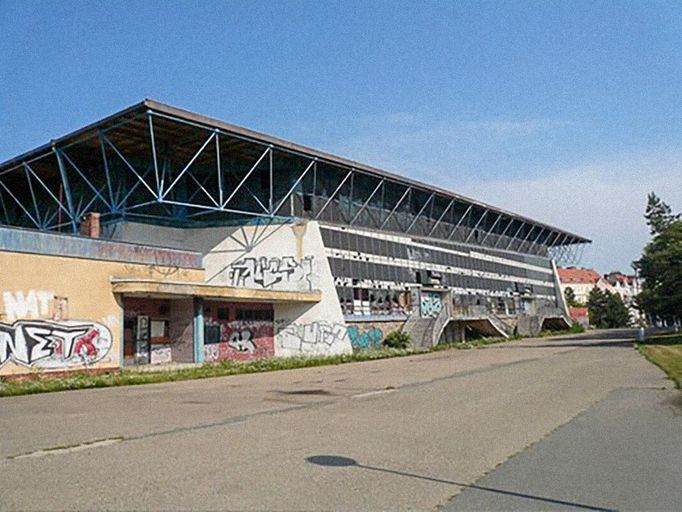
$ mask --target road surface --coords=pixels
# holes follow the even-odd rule
[[[608,473],[614,466],[647,459],[646,472],[669,471],[669,465],[656,466],[658,436],[641,435],[635,450],[616,450],[620,443],[630,443],[637,432],[611,436],[614,421],[627,424],[619,405],[624,398],[632,426],[644,429],[663,424],[673,434],[680,421],[677,393],[661,371],[643,359],[627,341],[635,333],[620,331],[549,339],[524,340],[473,350],[453,350],[373,362],[173,383],[67,392],[0,399],[0,510],[433,510],[441,506],[457,510],[492,506],[530,508],[588,507],[594,509],[629,508],[629,494],[591,484],[575,470],[561,472],[571,464]],[[654,503],[654,494],[666,493],[667,479],[658,486],[638,489],[638,504]],[[663,420],[658,414],[649,424],[640,419],[659,405],[677,413]],[[630,487],[632,474],[604,479],[604,485]],[[614,443],[608,461],[595,461],[605,455],[593,446],[600,440]],[[524,500],[517,503],[477,501],[482,494]],[[575,443],[592,439],[596,442],[576,450]],[[485,475],[501,465],[486,478],[498,478],[486,485]]]

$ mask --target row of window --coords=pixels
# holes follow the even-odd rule
[[[423,280],[421,275],[422,271],[409,268],[363,261],[337,258],[328,258],[333,276],[357,280],[384,281],[399,283],[421,284]],[[440,275],[439,284],[447,287],[471,289],[482,289],[499,292],[512,292],[521,293],[525,292],[548,295],[554,295],[554,289],[548,281],[548,286],[535,286],[522,283],[474,276],[467,276],[445,272]]]
[[[345,316],[383,316],[408,316],[416,305],[410,290],[371,289],[352,287],[337,287],[337,292],[342,310]],[[454,311],[462,311],[472,307],[481,307],[488,311],[494,312],[501,315],[514,315],[520,307],[519,297],[483,297],[475,295],[454,295],[453,300]]]
[[[459,268],[510,275],[516,277],[547,281],[551,280],[549,274],[471,257],[458,255],[438,250],[411,246],[379,238],[375,238],[342,231],[327,229],[321,229],[323,240],[326,247],[396,258]],[[544,260],[541,266],[548,268],[548,261]],[[459,249],[466,252],[465,248]]]

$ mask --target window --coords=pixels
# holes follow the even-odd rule
[[[273,310],[269,309],[244,309],[236,308],[236,320],[249,321],[273,321],[274,317]]]
[[[220,342],[220,325],[205,325],[204,330],[204,344],[214,344]]]

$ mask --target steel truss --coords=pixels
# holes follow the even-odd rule
[[[64,143],[55,144],[41,154],[0,171],[0,223],[49,230],[77,232],[84,216],[90,212],[98,212],[105,224],[127,219],[186,227],[212,225],[262,219],[305,217],[326,222],[397,232],[402,234],[555,258],[564,263],[578,260],[584,247],[584,240],[558,230],[442,192],[344,165],[292,149],[149,109]]]

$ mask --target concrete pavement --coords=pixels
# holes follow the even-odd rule
[[[0,399],[0,510],[181,510],[432,510],[497,466],[620,389],[672,388],[660,370],[648,363],[626,342],[633,332],[616,332],[603,335],[517,341],[475,350],[451,351],[357,364],[134,387],[101,389]]]
[[[500,511],[517,510],[661,510],[677,511],[682,506],[682,395],[677,392],[648,388],[622,388],[613,391],[604,399],[541,441],[515,456],[459,494],[443,509],[448,512],[472,510]]]

